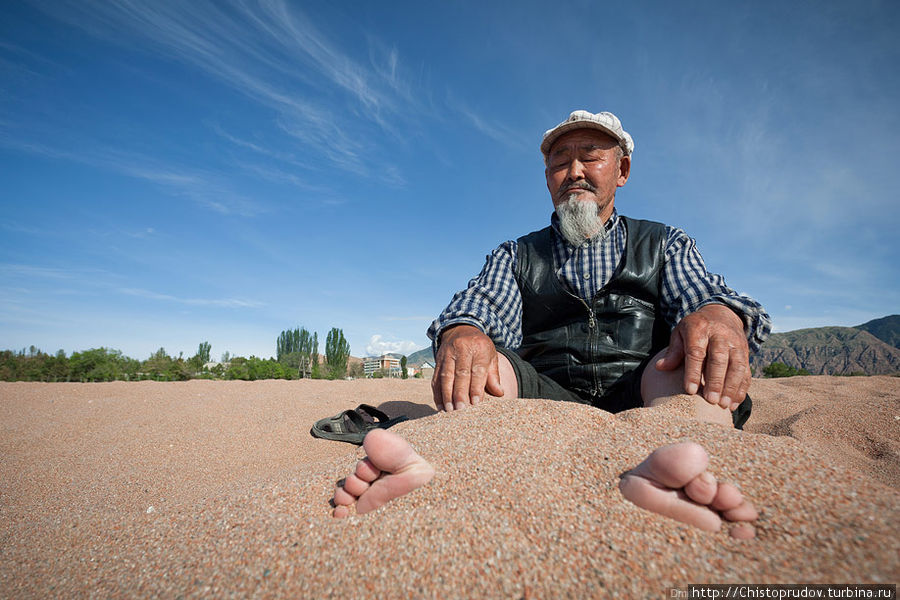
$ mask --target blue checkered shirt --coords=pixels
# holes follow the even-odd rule
[[[729,307],[742,317],[751,353],[755,353],[771,331],[771,320],[761,305],[751,298],[737,293],[727,285],[721,275],[708,272],[694,241],[682,229],[666,226],[667,237],[661,303],[662,315],[671,327],[706,304],[719,303]],[[469,324],[480,328],[497,344],[510,349],[517,349],[522,343],[522,297],[514,276],[517,259],[517,241],[506,241],[488,255],[481,273],[470,281],[467,288],[457,293],[447,307],[429,328],[428,333],[436,352],[441,332],[452,325]],[[571,246],[558,232],[558,217],[553,213],[551,222],[554,232],[553,254],[557,277],[572,293],[588,302],[608,283],[621,260],[626,243],[627,234],[624,222],[615,211],[605,225],[608,235],[595,237],[578,246]]]

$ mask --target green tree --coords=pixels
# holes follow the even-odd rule
[[[54,356],[49,358],[47,362],[47,381],[68,381],[70,374],[69,362],[64,350],[60,349]]]
[[[240,357],[232,357],[229,365],[225,372],[225,378],[229,380],[250,380],[250,370],[247,359]]]
[[[299,377],[311,377],[318,360],[318,349],[317,334],[312,334],[304,328],[282,331],[276,342],[276,352],[277,362],[296,370]]]
[[[71,379],[82,381],[112,381],[118,379],[129,379],[137,370],[137,362],[125,356],[120,351],[101,347],[81,352],[75,352],[69,360],[69,372]]]
[[[407,358],[405,355],[401,357],[400,365],[401,363],[401,378],[405,380],[408,378],[407,362]]]
[[[157,380],[169,380],[170,373],[173,369],[173,365],[174,359],[168,355],[162,346],[143,363],[142,368],[143,372]]]
[[[798,369],[779,362],[773,362],[762,370],[765,377],[770,378],[791,377],[801,375],[810,375],[809,371],[805,369]]]
[[[16,381],[17,373],[17,360],[14,352],[9,350],[0,351],[0,380],[7,381]]]
[[[350,354],[350,347],[344,336],[342,330],[337,328],[332,328],[329,332],[326,338],[326,363],[328,367],[328,379],[342,378],[346,375],[347,369],[347,365]]]
[[[317,332],[313,332],[310,343],[309,354],[310,377],[317,378],[321,378]]]
[[[202,370],[204,365],[210,361],[211,345],[205,341],[199,344],[197,353],[187,361],[193,373],[200,373]]]

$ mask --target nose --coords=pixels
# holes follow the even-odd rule
[[[584,166],[582,162],[576,158],[573,158],[570,162],[567,170],[566,179],[570,181],[577,181],[584,178]]]

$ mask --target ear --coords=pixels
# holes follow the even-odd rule
[[[630,156],[625,155],[620,159],[619,164],[619,176],[617,180],[617,187],[621,187],[624,186],[628,179],[630,174],[630,169],[631,161]]]
[[[551,189],[550,174],[549,167],[545,167],[545,179],[547,188],[551,195],[551,200],[553,197],[553,190]]]

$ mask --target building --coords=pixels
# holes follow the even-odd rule
[[[401,377],[402,371],[400,361],[400,357],[392,354],[385,354],[379,357],[366,357],[364,360],[364,372],[366,377],[373,377],[375,373],[381,371],[385,377]]]
[[[424,379],[431,379],[433,376],[435,368],[435,364],[425,361],[421,366],[420,371]]]

